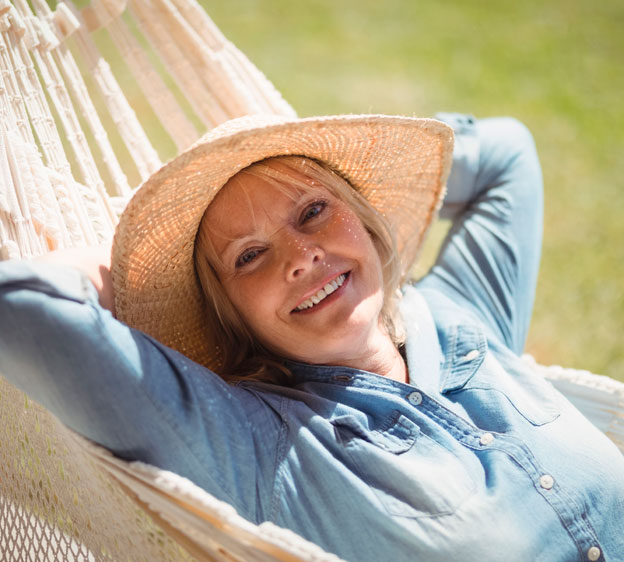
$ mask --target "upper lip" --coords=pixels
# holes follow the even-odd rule
[[[304,302],[309,299],[321,290],[327,284],[342,274],[346,275],[350,271],[339,271],[328,275],[323,281],[318,283],[314,285],[315,288],[308,291],[296,304],[291,311],[294,311]]]

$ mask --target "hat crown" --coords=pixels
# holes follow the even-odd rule
[[[238,135],[246,131],[253,130],[279,124],[286,123],[293,120],[281,115],[264,113],[252,114],[239,117],[226,121],[211,129],[192,145],[191,148],[220,139]]]

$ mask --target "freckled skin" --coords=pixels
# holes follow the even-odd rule
[[[310,363],[344,365],[361,368],[372,355],[388,348],[389,338],[382,328],[379,317],[383,301],[382,268],[378,254],[369,235],[359,219],[347,204],[336,198],[324,187],[316,185],[303,192],[294,188],[279,189],[258,178],[244,177],[228,182],[208,208],[204,223],[223,264],[214,264],[225,291],[253,333],[270,349],[281,356]],[[346,283],[326,305],[309,313],[292,312],[304,299],[317,292],[328,281],[345,272],[350,272]],[[325,203],[320,211],[317,203],[321,200]]]

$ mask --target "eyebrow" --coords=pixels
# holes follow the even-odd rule
[[[215,252],[223,263],[225,260],[223,259],[230,250],[232,245],[246,238],[251,237],[255,234],[255,214],[250,203],[248,208],[252,209],[251,213],[252,217],[250,221],[251,225],[249,229],[247,229],[240,233],[236,233],[232,236],[226,237],[222,232],[215,228],[211,228],[214,236],[224,238],[227,240],[225,245],[219,253],[214,243],[213,246]],[[249,196],[245,189],[244,191],[248,204],[249,202]]]
[[[242,245],[245,243],[241,242],[247,238],[252,238],[255,231],[252,230],[244,233],[229,240],[223,248],[221,252],[219,252],[219,257],[222,259],[230,253],[235,251],[231,249],[239,243]]]
[[[252,238],[256,235],[256,230],[253,226],[240,233],[236,233],[233,237],[229,239],[218,256],[223,260],[224,256],[229,253],[232,246],[241,241],[247,238]],[[311,195],[310,199],[314,199],[314,192],[315,194],[314,186],[309,186],[313,189],[307,190],[301,190],[299,193],[299,198],[291,198],[292,203],[290,208],[290,212],[300,206],[302,198]],[[224,235],[216,230],[212,231],[218,236],[226,238]]]

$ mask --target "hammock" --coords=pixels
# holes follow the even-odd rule
[[[225,38],[194,0],[95,0],[82,10],[65,1],[52,10],[44,0],[0,0],[0,259],[30,258],[56,249],[94,244],[111,239],[118,216],[132,191],[130,183],[139,184],[162,164],[153,142],[154,135],[164,137],[180,152],[207,130],[233,117],[260,112],[294,115],[294,111],[255,66]],[[144,561],[231,560],[336,561],[335,557],[293,533],[269,523],[255,525],[238,516],[235,510],[178,475],[139,463],[122,461],[69,430],[50,414],[0,377],[0,559],[7,561]],[[582,371],[540,366],[527,357],[534,369],[544,375],[624,452],[624,384]],[[128,96],[98,50],[94,36],[113,43],[134,91]],[[139,121],[133,107],[138,105],[155,116],[147,126]]]

